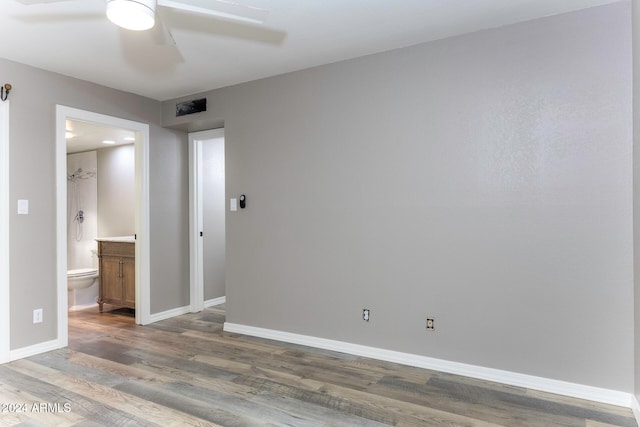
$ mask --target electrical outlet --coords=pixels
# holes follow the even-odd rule
[[[43,322],[43,309],[41,308],[39,309],[34,309],[33,312],[33,322],[34,324]]]
[[[434,331],[435,329],[435,319],[433,318],[427,318],[426,321],[426,329],[430,331]]]
[[[362,313],[363,319],[363,320],[368,322],[370,318],[370,310],[365,308],[364,310],[363,308],[363,315]]]

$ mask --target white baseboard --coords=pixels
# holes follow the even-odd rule
[[[640,403],[638,400],[637,396],[633,395],[631,399],[631,408],[634,414],[636,421],[637,424],[640,425]]]
[[[226,296],[222,296],[224,297],[221,297],[204,301],[204,307],[206,308],[223,304],[227,303],[226,302]]]
[[[631,394],[623,392],[540,377],[449,361],[344,342],[249,326],[225,322],[223,331],[248,335],[335,351],[406,365],[464,376],[572,397],[624,407],[632,407],[632,399],[638,402]],[[640,419],[638,412],[635,419]]]
[[[8,360],[6,362],[12,361],[28,357],[38,354],[62,348],[68,345],[60,339],[54,340],[10,351]],[[189,306],[186,306],[150,315],[150,323],[155,322],[184,314],[189,313]],[[73,306],[85,309],[95,307],[97,307],[97,303],[93,305],[85,306]],[[0,363],[4,363],[6,361],[0,361]]]
[[[10,351],[9,360],[12,361],[36,355],[42,353],[54,350],[61,348],[66,347],[67,343],[65,343],[61,340],[57,339],[22,348],[15,350]]]
[[[190,306],[181,307],[154,314],[150,314],[149,323],[153,323],[159,321],[167,319],[184,314],[190,313]]]

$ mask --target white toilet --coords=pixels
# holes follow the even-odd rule
[[[67,270],[68,303],[69,311],[74,311],[86,309],[97,306],[98,290],[97,281],[98,283],[99,272],[97,258],[97,249],[91,249],[91,261],[86,263],[81,263],[80,265],[84,264],[84,268],[73,269]]]
[[[67,274],[68,282],[68,290],[70,291],[80,289],[84,289],[89,287],[93,285],[99,274],[97,268],[85,268],[81,269],[68,270]]]

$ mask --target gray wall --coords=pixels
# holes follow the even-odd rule
[[[320,337],[629,392],[633,391],[633,324],[631,20],[629,3],[624,2],[397,50],[205,93],[210,111],[192,117],[174,118],[175,100],[163,103],[163,124],[193,131],[224,122],[226,141],[227,198],[246,193],[250,207],[227,215],[227,318],[229,322]],[[425,317],[436,317],[436,333],[425,332]],[[361,321],[362,308],[371,308],[371,322]]]
[[[98,237],[126,236],[135,234],[135,148],[133,144],[124,145],[97,150],[98,170]]]
[[[66,170],[67,176],[76,174],[78,170],[82,169],[80,176],[67,181],[67,266],[68,270],[92,267],[98,267],[97,258],[92,252],[98,249],[96,240],[98,228],[98,186],[97,177],[98,163],[96,150],[87,152],[68,154],[66,158]],[[76,218],[79,210],[83,210],[83,220],[79,223]],[[93,171],[94,177],[89,176]],[[94,288],[96,296],[98,291]]]
[[[56,195],[55,188],[55,105],[59,104],[150,124],[150,141],[151,265],[151,313],[188,304],[188,246],[187,232],[188,216],[185,208],[188,184],[186,171],[187,157],[187,135],[183,132],[166,130],[160,127],[161,109],[159,102],[0,59],[0,74],[3,80],[12,84],[10,123],[10,194],[11,206],[15,206],[17,199],[30,199],[30,215],[17,215],[15,209],[10,209],[10,245],[11,341],[10,346],[12,350],[56,339],[56,230],[55,217]],[[44,323],[32,325],[32,309],[44,308]]]
[[[163,134],[164,138],[155,138],[151,135],[150,168],[150,187],[152,196],[150,200],[151,224],[150,234],[151,254],[151,313],[159,313],[176,308],[188,306],[190,302],[189,275],[189,249],[188,245],[189,219],[188,203],[189,199],[188,182],[188,134],[176,130],[172,133],[159,129]]]

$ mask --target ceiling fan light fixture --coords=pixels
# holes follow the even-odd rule
[[[119,26],[126,29],[139,31],[149,29],[153,27],[155,22],[155,12],[156,0],[107,0],[106,9],[106,15],[110,21]]]

